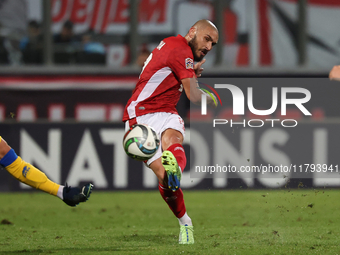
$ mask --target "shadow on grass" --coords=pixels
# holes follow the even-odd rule
[[[113,248],[108,247],[102,248],[84,248],[80,247],[78,248],[69,248],[47,249],[49,248],[43,249],[34,249],[30,250],[28,249],[13,251],[2,251],[1,254],[28,254],[32,255],[51,254],[81,254],[86,253],[86,254],[90,253],[107,252],[111,252],[114,254],[116,251],[119,255],[123,252],[136,252],[141,250],[141,248],[139,247],[134,247],[134,249],[127,247],[119,248],[111,247]]]
[[[174,235],[169,235],[149,234],[140,234],[136,233],[134,234],[121,236],[116,238],[115,237],[116,241],[123,242],[128,242],[126,243],[135,242],[142,242],[146,244],[149,243],[153,245],[156,244],[161,245],[165,245],[171,243],[176,243],[178,236]]]
[[[28,254],[32,255],[61,253],[64,254],[78,254],[92,252],[94,253],[99,252],[121,252],[136,252],[147,251],[156,245],[173,245],[177,243],[177,235],[158,235],[152,234],[148,235],[134,234],[115,237],[114,242],[111,247],[103,247],[103,245],[97,244],[98,247],[92,247],[88,245],[84,247],[83,244],[81,247],[63,248],[61,247],[57,249],[53,248],[35,249],[28,249],[8,251],[1,251],[0,254]]]

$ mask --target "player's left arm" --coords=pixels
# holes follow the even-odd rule
[[[335,80],[340,81],[340,65],[337,65],[333,67],[329,74],[329,79],[331,80]]]
[[[217,100],[214,94],[213,93],[209,93],[209,94],[199,88],[199,86],[196,78],[195,76],[191,78],[185,78],[181,80],[185,93],[189,100],[195,104],[200,104],[201,102],[202,94],[205,94],[207,97],[207,104],[213,107],[217,107]]]

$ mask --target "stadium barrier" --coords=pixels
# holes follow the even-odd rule
[[[338,159],[339,144],[336,138],[340,136],[340,122],[325,122],[321,123],[301,123],[296,127],[288,130],[282,127],[273,128],[268,125],[260,129],[243,128],[232,132],[226,136],[219,132],[209,134],[205,131],[204,124],[200,125],[201,129],[187,128],[186,132],[185,149],[189,158],[181,184],[183,189],[229,189],[252,188],[275,188],[322,187],[326,186],[335,187],[340,186]],[[98,190],[136,190],[157,189],[157,180],[151,170],[145,167],[143,163],[130,159],[123,150],[122,141],[124,130],[123,124],[95,123],[0,123],[1,134],[23,159],[32,163],[43,171],[54,181],[71,185],[78,185],[85,182],[92,181]],[[1,191],[16,191],[31,189],[12,178],[4,169],[0,173]],[[221,166],[233,165],[239,169],[243,166],[245,172],[223,172],[218,175],[205,172],[193,175],[193,172],[203,166],[215,166],[215,173],[218,168],[216,161]],[[250,169],[258,169],[261,167],[262,172],[250,172]],[[262,174],[264,170],[269,171],[273,169],[272,173]],[[276,169],[281,165],[281,171]]]

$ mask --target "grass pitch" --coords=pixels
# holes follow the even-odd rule
[[[157,192],[99,192],[94,190],[89,201],[74,208],[68,207],[59,199],[43,193],[0,193],[0,254],[215,254],[340,254],[340,213],[339,190],[308,190],[304,189],[294,190],[277,190],[217,191],[184,191],[187,210],[193,221],[195,232],[195,245],[178,245],[179,223]]]

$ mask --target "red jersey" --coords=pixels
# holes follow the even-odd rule
[[[131,97],[126,105],[123,117],[123,122],[133,118],[150,113],[159,112],[177,113],[176,106],[179,100],[183,87],[180,81],[185,78],[191,78],[195,76],[193,56],[192,51],[185,38],[180,35],[176,37],[169,37],[163,40],[151,53],[145,63],[138,82]]]

